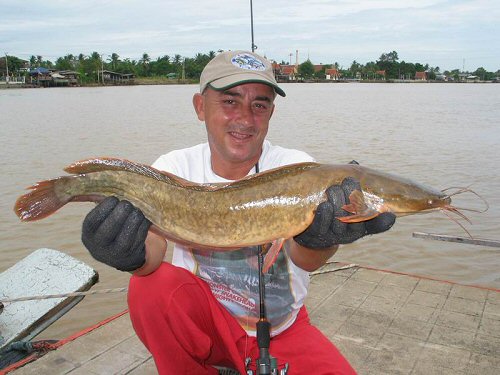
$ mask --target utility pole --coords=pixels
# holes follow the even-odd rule
[[[10,83],[9,82],[9,78],[8,63],[8,59],[7,52],[5,52],[5,56],[6,70],[6,84]]]
[[[104,77],[103,72],[104,68],[103,63],[103,54],[98,55],[100,56],[101,64],[101,82],[103,86],[104,84]],[[98,84],[99,82],[99,73],[98,75]]]

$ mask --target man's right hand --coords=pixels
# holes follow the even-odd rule
[[[122,271],[133,271],[144,265],[145,261],[145,241],[151,222],[145,218],[141,210],[135,207],[129,202],[125,200],[120,201],[115,197],[107,197],[93,209],[89,212],[83,222],[82,231],[82,242],[94,258],[110,266]]]

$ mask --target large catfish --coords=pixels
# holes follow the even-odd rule
[[[273,242],[279,243],[304,231],[312,222],[317,206],[326,199],[325,189],[334,184],[340,184],[344,178],[350,176],[360,180],[362,191],[354,191],[350,197],[350,203],[342,208],[351,214],[337,219],[347,223],[368,220],[383,212],[389,211],[399,216],[441,209],[453,211],[450,196],[442,192],[416,183],[410,180],[354,164],[338,165],[311,163],[300,163],[269,170],[228,184],[195,184],[172,174],[160,171],[148,166],[121,159],[105,158],[96,158],[77,162],[64,169],[71,175],[40,182],[31,187],[31,191],[17,199],[14,210],[21,220],[28,221],[43,219],[71,201],[100,201],[108,195],[127,200],[140,209],[153,224],[152,230],[173,241],[193,248],[227,250]],[[280,248],[275,246],[274,254],[268,256],[273,259]],[[266,269],[273,260],[267,258]]]

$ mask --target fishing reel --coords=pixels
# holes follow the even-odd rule
[[[269,356],[269,362],[262,361],[262,354],[261,357],[255,361],[255,366],[252,366],[251,358],[247,358],[245,362],[246,368],[246,375],[288,375],[288,362],[282,367],[284,368],[279,369],[277,360],[274,356]]]
[[[252,361],[250,358],[247,358],[246,363],[247,375],[262,375],[266,374],[273,375],[288,375],[288,363],[280,370],[278,367],[276,359],[271,355],[271,360],[270,367],[264,368],[263,364],[259,363],[258,359],[255,361],[257,370],[253,370],[249,368]],[[260,372],[265,371],[267,372]]]
[[[255,366],[252,366],[251,358],[247,358],[245,363],[246,367],[247,375],[287,375],[288,371],[288,362],[280,369],[276,358],[270,355],[269,351],[270,341],[270,324],[265,317],[261,317],[257,324],[257,341],[259,349],[259,358],[255,362]]]

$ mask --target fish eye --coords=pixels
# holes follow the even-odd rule
[[[432,199],[429,199],[428,202],[429,205],[432,205],[434,203]]]

